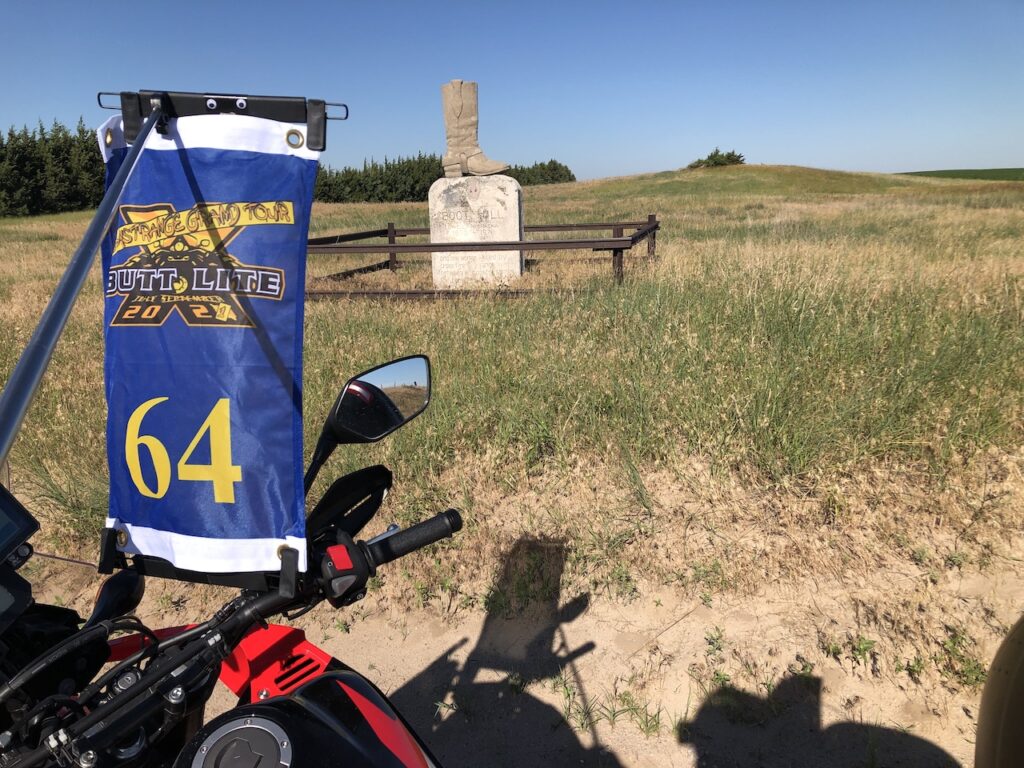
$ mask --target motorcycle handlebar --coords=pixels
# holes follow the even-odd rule
[[[277,593],[267,593],[236,605],[229,611],[227,606],[213,619],[165,642],[178,644],[187,638],[178,655],[152,662],[145,672],[148,685],[139,684],[98,706],[68,728],[71,739],[76,739],[103,719],[112,716],[140,696],[153,693],[158,681],[195,661],[205,668],[221,656],[216,646],[230,649],[245,630],[285,609],[293,599]],[[371,573],[378,567],[445,538],[451,537],[463,527],[462,517],[456,509],[451,509],[375,542],[361,544]],[[49,746],[42,745],[22,755],[12,764],[18,768],[31,768],[47,760],[51,755]],[[81,633],[79,638],[90,639],[93,632],[109,631],[111,622],[104,622]],[[0,688],[0,702],[7,693],[9,684]],[[217,633],[213,638],[204,637],[211,630]],[[109,674],[97,682],[107,681]],[[134,657],[120,663],[133,662]],[[198,658],[206,652],[208,658]]]
[[[463,522],[460,513],[454,509],[450,509],[429,519],[397,532],[378,541],[366,544],[365,548],[371,569],[395,560],[416,550],[453,535],[462,528]]]

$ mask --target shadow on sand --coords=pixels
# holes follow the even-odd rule
[[[561,711],[532,697],[525,689],[529,684],[561,675],[574,676],[574,660],[594,649],[593,642],[571,650],[560,628],[584,612],[590,600],[585,594],[559,609],[558,600],[566,553],[564,543],[521,538],[506,558],[498,580],[490,592],[486,621],[475,646],[461,667],[451,656],[462,644],[452,647],[423,671],[391,695],[391,700],[427,743],[444,766],[620,766],[616,758],[599,747],[586,747]]]
[[[900,730],[852,722],[837,723],[825,729],[821,727],[821,678],[810,676],[793,676],[785,678],[767,698],[752,695],[729,686],[723,686],[711,694],[692,720],[677,726],[678,742],[692,745],[697,752],[697,768],[721,768],[737,766],[762,766],[766,768],[795,768],[799,766],[827,766],[831,768],[874,768],[903,767],[942,768],[960,765],[953,757],[929,741]]]
[[[573,662],[594,649],[592,641],[572,650],[561,628],[584,613],[590,600],[586,594],[559,608],[558,601],[566,553],[565,543],[522,538],[513,547],[490,594],[486,619],[478,641],[461,666],[453,656],[468,640],[451,647],[415,677],[390,695],[392,700],[445,766],[622,766],[616,755],[601,746],[596,734],[576,731],[566,720],[564,712],[531,696],[527,685],[562,676],[578,691],[585,690]],[[794,768],[798,767],[861,768],[960,766],[954,758],[930,742],[899,730],[848,722],[821,728],[821,678],[795,675],[782,681],[769,697],[759,697],[725,685],[710,695],[693,719],[676,727],[677,740],[695,750],[698,768]],[[687,758],[679,753],[664,763],[677,765]]]

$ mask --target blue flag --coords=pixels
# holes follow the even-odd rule
[[[301,571],[306,569],[302,451],[302,352],[306,243],[318,154],[305,147],[305,126],[237,115],[203,115],[169,120],[166,134],[151,133],[119,204],[118,215],[102,248],[105,295],[105,389],[108,407],[107,444],[110,479],[110,505],[106,527],[116,529],[119,551],[162,557],[182,569],[209,572],[277,571],[281,546],[298,548]],[[120,116],[98,129],[109,183],[127,153]]]

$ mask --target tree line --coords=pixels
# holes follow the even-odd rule
[[[0,216],[20,216],[52,213],[95,208],[102,197],[104,169],[95,134],[80,120],[73,131],[56,121],[47,129],[41,122],[34,130],[10,128],[5,135],[0,134]],[[416,157],[364,162],[362,169],[348,167],[336,169],[321,165],[317,178],[314,195],[316,200],[327,202],[392,202],[425,201],[431,184],[444,175],[440,155],[419,153]],[[529,166],[514,166],[506,173],[525,185],[576,181],[572,170],[554,159]]]
[[[325,202],[413,202],[426,201],[431,183],[444,176],[441,155],[420,153],[413,157],[364,162],[362,169],[348,167],[337,169],[321,166],[316,183],[314,199]],[[567,165],[553,159],[530,166],[513,165],[505,174],[514,178],[523,186],[576,181],[575,176]]]
[[[30,131],[26,126],[17,131],[12,127],[5,136],[0,133],[0,216],[18,216],[79,210],[97,206],[102,196],[104,169],[95,134],[81,119],[73,132],[55,121],[48,131],[41,122],[37,129]]]

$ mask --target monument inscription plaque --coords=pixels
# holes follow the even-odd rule
[[[432,185],[429,192],[430,238],[433,243],[456,242],[497,242],[523,240],[522,191],[517,181],[503,174],[478,177],[441,178]],[[519,250],[504,251],[456,252],[435,252],[432,257],[433,282],[435,287],[445,289],[508,284],[523,274],[523,252]]]

